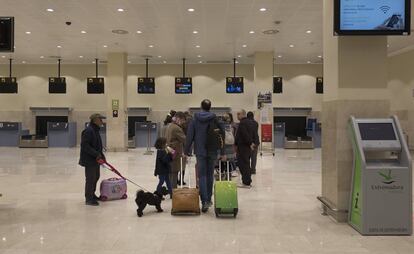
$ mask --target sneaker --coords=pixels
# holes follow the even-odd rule
[[[98,196],[94,195],[93,199],[97,201],[101,200],[100,199]]]
[[[207,203],[203,203],[202,206],[201,212],[202,211],[204,213],[206,213],[208,211],[209,207]]]
[[[234,170],[231,174],[231,177],[238,177],[238,173],[235,171]]]
[[[87,201],[86,200],[85,205],[92,206],[99,206],[99,203],[95,200],[90,200],[92,201]]]
[[[252,186],[250,185],[243,184],[239,184],[238,187],[241,188],[251,189]]]
[[[214,204],[210,201],[209,201],[205,203],[207,204],[206,205],[209,207],[210,207]]]

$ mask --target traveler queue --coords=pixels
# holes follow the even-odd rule
[[[251,175],[256,173],[257,150],[259,145],[258,124],[254,119],[253,113],[240,110],[237,114],[238,123],[234,123],[232,113],[227,113],[220,117],[211,112],[211,101],[206,99],[201,102],[201,112],[195,113],[193,117],[187,112],[178,112],[171,110],[165,120],[160,132],[160,136],[155,143],[157,151],[154,175],[160,179],[156,190],[160,192],[165,182],[168,192],[172,197],[172,191],[181,183],[185,186],[185,166],[188,159],[194,152],[196,159],[196,175],[202,206],[201,211],[205,213],[212,205],[212,199],[214,179],[214,170],[218,163],[225,164],[229,163],[230,175],[237,176],[236,170],[238,166],[241,176],[240,188],[251,188],[252,184]],[[86,205],[97,206],[99,198],[95,195],[96,185],[99,179],[99,160],[105,159],[103,152],[102,142],[99,133],[99,129],[103,122],[104,117],[99,114],[93,114],[90,118],[90,125],[82,132],[80,158],[79,164],[85,168],[85,193]],[[224,170],[225,166],[219,167]],[[221,174],[225,171],[217,173]]]

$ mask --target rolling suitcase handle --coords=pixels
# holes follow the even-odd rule
[[[180,164],[180,188],[183,188],[183,168],[185,164],[184,161],[184,157],[181,157]],[[188,187],[191,188],[191,170],[188,170]],[[187,161],[188,160],[187,162],[191,161],[190,160],[188,157]],[[189,163],[186,164],[189,165]]]
[[[227,163],[227,179],[228,181],[232,180],[230,178],[230,165],[228,160],[226,161]],[[219,181],[222,181],[221,173],[222,169],[221,163],[222,161],[221,159],[219,162]]]

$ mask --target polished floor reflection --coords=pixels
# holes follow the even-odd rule
[[[320,205],[316,199],[321,189],[320,150],[300,151],[290,151],[278,150],[275,157],[267,155],[258,160],[258,173],[254,178],[253,189],[239,189],[239,203],[240,211],[237,219],[216,219],[212,211],[200,216],[188,216],[174,217],[170,215],[171,200],[164,201],[162,205],[165,210],[162,214],[156,213],[154,208],[148,206],[142,219],[136,216],[136,207],[132,197],[137,188],[128,184],[130,199],[101,203],[101,207],[89,207],[84,205],[83,192],[84,171],[77,165],[78,149],[24,149],[0,148],[0,192],[4,195],[0,199],[0,252],[9,254],[44,253],[62,254],[91,253],[109,254],[116,253],[245,253],[346,253],[405,254],[414,253],[414,237],[364,237],[345,224],[338,224],[321,215]],[[154,156],[144,156],[142,150],[135,150],[127,153],[108,153],[108,160],[127,176],[151,190],[155,188],[157,180],[153,175]],[[103,168],[101,179],[112,177],[112,173]],[[194,164],[188,166],[193,169]]]

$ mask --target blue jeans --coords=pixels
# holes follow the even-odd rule
[[[201,198],[202,203],[211,202],[212,192],[213,192],[214,172],[214,164],[217,158],[217,154],[210,154],[207,156],[198,156],[196,157],[197,161],[199,177],[200,198]]]
[[[170,180],[169,175],[159,175],[158,178],[159,178],[159,182],[157,186],[157,192],[161,192],[161,189],[165,181],[165,183],[166,183],[169,194],[172,195],[172,189]]]

